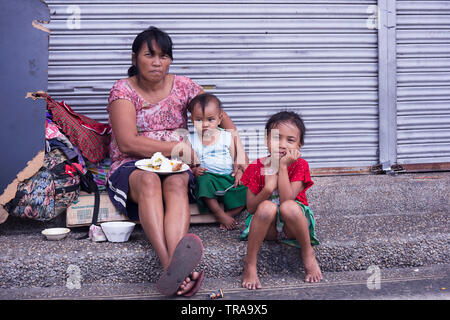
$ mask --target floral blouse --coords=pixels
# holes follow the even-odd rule
[[[176,131],[178,128],[187,129],[187,106],[191,99],[197,95],[202,91],[202,87],[187,77],[175,75],[172,90],[168,96],[156,104],[149,103],[135,90],[127,79],[118,80],[113,86],[110,92],[107,109],[109,114],[112,102],[118,99],[125,99],[132,102],[136,110],[136,122],[138,134],[154,139],[162,141],[181,141],[181,138]],[[110,147],[110,156],[113,162],[110,168],[108,177],[119,167],[124,163],[138,159],[120,152],[115,138],[112,132]]]

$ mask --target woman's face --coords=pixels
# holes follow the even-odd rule
[[[134,52],[132,55],[132,61],[135,66],[136,64],[139,72],[137,76],[147,80],[153,82],[161,81],[168,73],[169,68],[172,61],[170,57],[167,54],[163,53],[161,49],[155,40],[152,40],[152,46],[154,54],[151,53],[146,42],[143,43],[139,52],[138,53],[137,60]]]

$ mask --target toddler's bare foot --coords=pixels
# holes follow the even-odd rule
[[[220,212],[222,213],[215,213],[215,216],[220,223],[220,229],[223,230],[232,230],[236,228],[237,227],[237,223],[235,219],[231,217],[226,213],[224,212]]]
[[[242,280],[242,287],[246,288],[250,290],[261,289],[262,287],[257,275],[257,269],[256,265],[250,264],[245,263]]]
[[[316,259],[315,258],[313,249],[311,247],[311,251],[304,254],[302,254],[302,258],[305,269],[306,274],[304,282],[320,282],[322,278],[322,276],[321,271]]]

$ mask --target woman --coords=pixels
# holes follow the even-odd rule
[[[188,195],[188,188],[191,172],[186,172],[164,176],[134,168],[134,162],[139,159],[149,158],[157,151],[168,157],[176,147],[184,154],[194,154],[186,144],[180,142],[182,138],[177,134],[177,129],[187,129],[187,106],[190,100],[203,92],[202,87],[186,77],[170,74],[169,69],[172,59],[172,42],[169,35],[155,27],[151,27],[137,35],[132,47],[132,65],[128,71],[128,78],[117,81],[111,90],[108,104],[109,122],[113,131],[110,148],[110,152],[113,163],[109,172],[108,192],[113,203],[132,220],[139,220],[145,233],[156,252],[164,269],[168,268],[178,243],[187,233],[190,221],[190,215]],[[185,296],[194,285],[200,275],[195,271],[179,288],[177,294]],[[236,129],[233,123],[225,113],[221,126],[226,129]]]

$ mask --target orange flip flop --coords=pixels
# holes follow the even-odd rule
[[[179,242],[176,248],[170,264],[157,283],[157,288],[160,293],[167,296],[175,294],[182,283],[193,271],[195,267],[199,264],[203,254],[203,246],[200,238],[193,234],[186,234]],[[201,283],[199,275],[198,283],[188,292],[185,295],[193,291],[196,286],[197,290],[192,295],[196,293]]]

